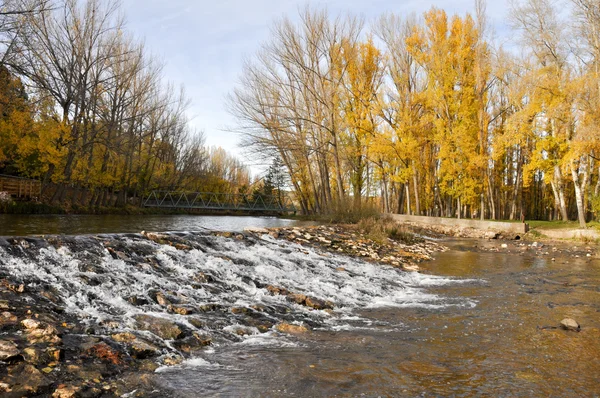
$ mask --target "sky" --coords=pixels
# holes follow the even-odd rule
[[[364,17],[367,25],[382,14],[392,12],[400,15],[421,14],[434,6],[443,9],[449,14],[463,15],[467,12],[474,12],[474,0],[329,0],[315,1],[281,0],[122,0],[123,9],[130,31],[145,42],[147,50],[165,62],[164,73],[166,79],[178,86],[183,85],[190,100],[189,116],[193,127],[204,132],[207,145],[220,146],[246,162],[253,163],[256,159],[245,159],[243,149],[239,145],[239,135],[226,130],[235,126],[235,120],[226,110],[225,101],[227,94],[233,91],[240,77],[244,60],[251,57],[269,37],[270,28],[274,22],[284,16],[297,20],[298,10],[308,4],[317,7],[327,7],[330,14],[349,13]],[[508,0],[488,0],[487,13],[490,24],[500,40],[507,36],[506,20]]]

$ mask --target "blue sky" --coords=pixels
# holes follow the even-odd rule
[[[165,61],[164,73],[167,79],[178,85],[183,84],[192,103],[189,113],[194,127],[205,132],[208,145],[220,146],[241,158],[244,151],[238,146],[238,136],[225,130],[236,123],[225,109],[225,97],[234,87],[239,78],[245,57],[251,57],[269,36],[269,29],[273,22],[284,15],[296,20],[299,9],[308,4],[321,7],[325,5],[332,15],[347,12],[363,16],[368,24],[383,13],[392,12],[401,15],[407,15],[414,12],[420,14],[434,6],[445,10],[450,14],[472,12],[474,8],[474,0],[341,0],[314,1],[284,0],[224,0],[216,1],[194,0],[121,0],[128,24],[129,30],[137,36],[145,39],[147,50]],[[488,1],[487,12],[490,22],[501,41],[506,34],[506,14],[509,0]]]

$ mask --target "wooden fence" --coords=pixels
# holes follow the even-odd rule
[[[30,199],[35,197],[39,198],[41,195],[41,181],[11,176],[0,175],[0,192],[8,192],[12,196],[19,198],[28,198]]]

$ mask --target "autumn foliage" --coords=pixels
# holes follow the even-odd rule
[[[230,112],[238,119],[238,129],[250,151],[282,159],[303,210],[307,213],[322,213],[350,200],[357,209],[366,201],[376,203],[383,211],[426,215],[504,219],[578,219],[584,227],[599,193],[600,120],[600,7],[596,0],[572,0],[569,16],[559,11],[553,0],[525,0],[513,3],[510,15],[517,50],[508,52],[489,38],[484,1],[476,1],[474,14],[449,16],[444,10],[433,8],[420,18],[386,15],[371,24],[372,29],[367,33],[362,20],[351,16],[332,18],[326,12],[307,8],[301,12],[298,24],[285,17],[274,25],[271,39],[245,67],[240,84],[229,97]],[[577,34],[577,41],[569,36],[569,29]]]

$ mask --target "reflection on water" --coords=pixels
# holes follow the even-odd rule
[[[597,259],[557,258],[557,262],[528,255],[472,252],[455,249],[438,255],[436,260],[422,265],[427,273],[464,278],[484,279],[486,283],[449,284],[430,288],[430,292],[451,299],[461,298],[477,302],[476,307],[410,308],[383,308],[365,309],[360,315],[361,323],[349,319],[345,328],[314,331],[305,335],[286,338],[296,346],[263,341],[243,342],[232,346],[218,347],[206,354],[202,361],[157,373],[158,384],[170,390],[173,396],[514,396],[598,396],[600,389],[600,263]],[[580,333],[539,327],[557,326],[564,317],[573,317],[583,326]],[[462,242],[464,248],[474,242]]]
[[[204,229],[231,231],[241,231],[247,227],[281,227],[310,224],[310,223],[270,217],[212,216],[178,215],[4,215],[0,214],[0,236],[50,235],[57,234],[77,235],[81,234],[116,233],[125,233],[145,231],[198,231]]]

